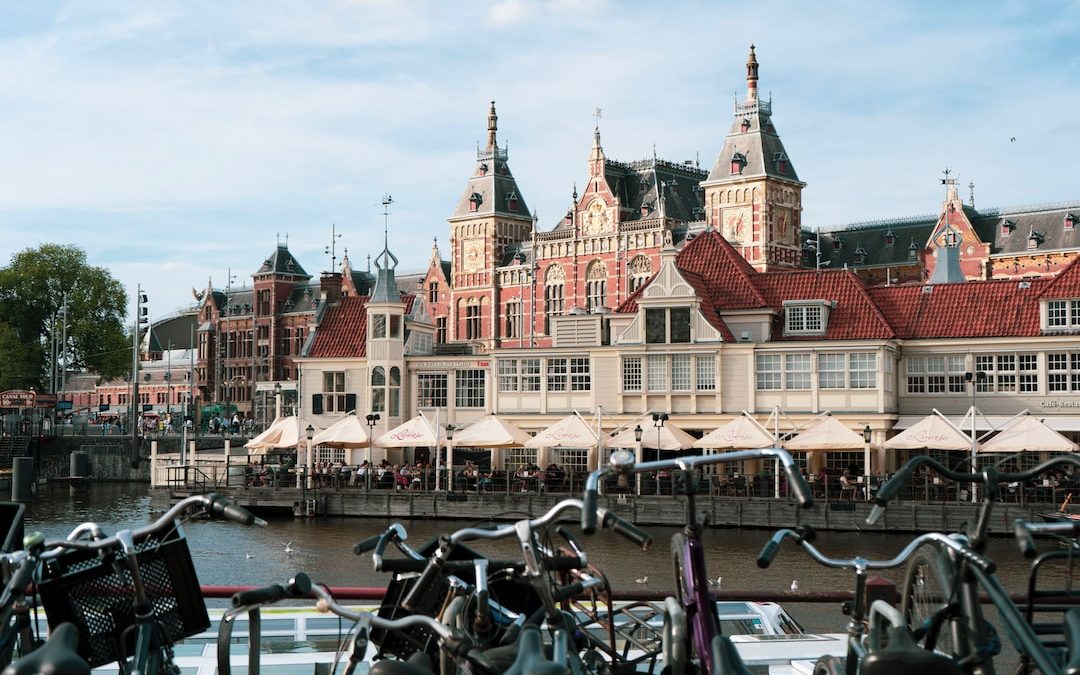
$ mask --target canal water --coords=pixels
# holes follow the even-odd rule
[[[390,522],[380,519],[335,518],[273,519],[265,529],[215,521],[193,521],[184,526],[201,584],[264,584],[284,581],[300,570],[308,573],[313,580],[332,585],[385,587],[386,577],[373,571],[370,556],[358,557],[351,552],[352,544],[385,528]],[[797,579],[800,591],[833,591],[853,589],[854,577],[851,573],[823,568],[787,541],[770,569],[758,570],[754,560],[772,531],[748,529],[711,529],[706,532],[709,578],[721,577],[721,589],[784,591]],[[110,534],[123,527],[139,527],[161,513],[153,508],[146,487],[130,484],[97,484],[74,491],[65,485],[54,484],[45,488],[27,508],[26,531],[40,530],[48,539],[66,536],[72,527],[86,520],[94,520]],[[629,590],[670,591],[673,587],[669,541],[676,527],[647,528],[655,539],[651,550],[644,553],[619,537],[605,532],[581,540],[592,561],[604,571],[615,589]],[[910,541],[910,535],[896,534],[820,532],[816,544],[831,557],[846,558],[859,554],[872,559],[891,558]],[[1011,592],[1026,589],[1027,563],[1020,556],[1012,539],[1000,538],[990,543],[989,555],[998,563],[998,575]],[[835,604],[789,603],[784,607],[811,632],[843,632],[846,619]],[[476,523],[425,520],[403,521],[410,534],[409,542],[417,547],[436,535]],[[495,557],[515,557],[516,547],[509,542],[477,542],[474,547]],[[903,568],[881,574],[901,583]]]

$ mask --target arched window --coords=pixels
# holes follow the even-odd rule
[[[629,288],[630,293],[634,292],[648,281],[652,277],[651,261],[648,256],[641,255],[633,257],[628,266]]]
[[[550,317],[559,316],[564,313],[564,295],[565,273],[561,265],[555,264],[548,267],[545,274],[545,306],[544,333],[550,335]]]
[[[386,378],[385,369],[380,366],[376,366],[371,373],[371,404],[372,412],[386,412]]]
[[[586,309],[591,312],[596,308],[606,306],[606,294],[607,270],[606,266],[602,260],[597,259],[592,261],[587,268],[586,281]]]
[[[478,298],[471,298],[467,303],[465,309],[465,333],[466,339],[471,340],[481,339],[481,306]]]

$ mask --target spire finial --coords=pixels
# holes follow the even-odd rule
[[[487,129],[488,133],[487,138],[487,146],[486,148],[488,152],[494,152],[497,146],[496,138],[497,126],[497,117],[495,105],[495,101],[493,99],[490,104]]]
[[[756,101],[758,97],[757,89],[758,79],[758,64],[755,52],[755,46],[751,43],[747,64],[747,101],[750,102]]]
[[[974,192],[975,185],[973,181],[968,183],[969,191],[969,199],[970,205],[973,209],[975,207],[975,203]]]
[[[578,200],[578,193],[576,185],[576,180],[573,185],[572,198],[575,204]]]

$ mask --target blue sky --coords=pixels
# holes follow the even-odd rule
[[[147,288],[153,317],[190,303],[192,286],[224,285],[228,267],[244,283],[287,232],[291,249],[313,275],[330,266],[324,250],[334,223],[355,265],[381,248],[381,195],[393,194],[390,244],[407,272],[425,267],[436,235],[447,253],[448,217],[460,196],[485,129],[488,100],[498,101],[500,142],[509,142],[510,164],[528,204],[539,211],[541,229],[550,229],[568,204],[574,182],[583,182],[597,107],[607,157],[628,161],[652,156],[712,164],[730,125],[732,97],[744,93],[747,45],[757,44],[762,94],[773,96],[774,120],[805,189],[803,224],[812,227],[934,212],[941,202],[940,172],[948,165],[964,186],[974,181],[977,207],[1080,200],[1075,157],[1080,146],[1080,3],[1074,1],[964,2],[606,2],[602,0],[497,0],[490,2],[394,2],[389,0],[100,2],[5,3],[0,9],[0,259],[42,242],[75,243],[126,285]]]

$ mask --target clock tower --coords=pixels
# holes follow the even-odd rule
[[[801,261],[801,192],[805,184],[799,180],[771,119],[772,111],[771,101],[760,100],[758,94],[758,64],[752,44],[747,63],[747,93],[745,101],[734,103],[734,119],[730,131],[707,179],[700,184],[704,191],[706,222],[718,231],[759,271],[799,268]]]

